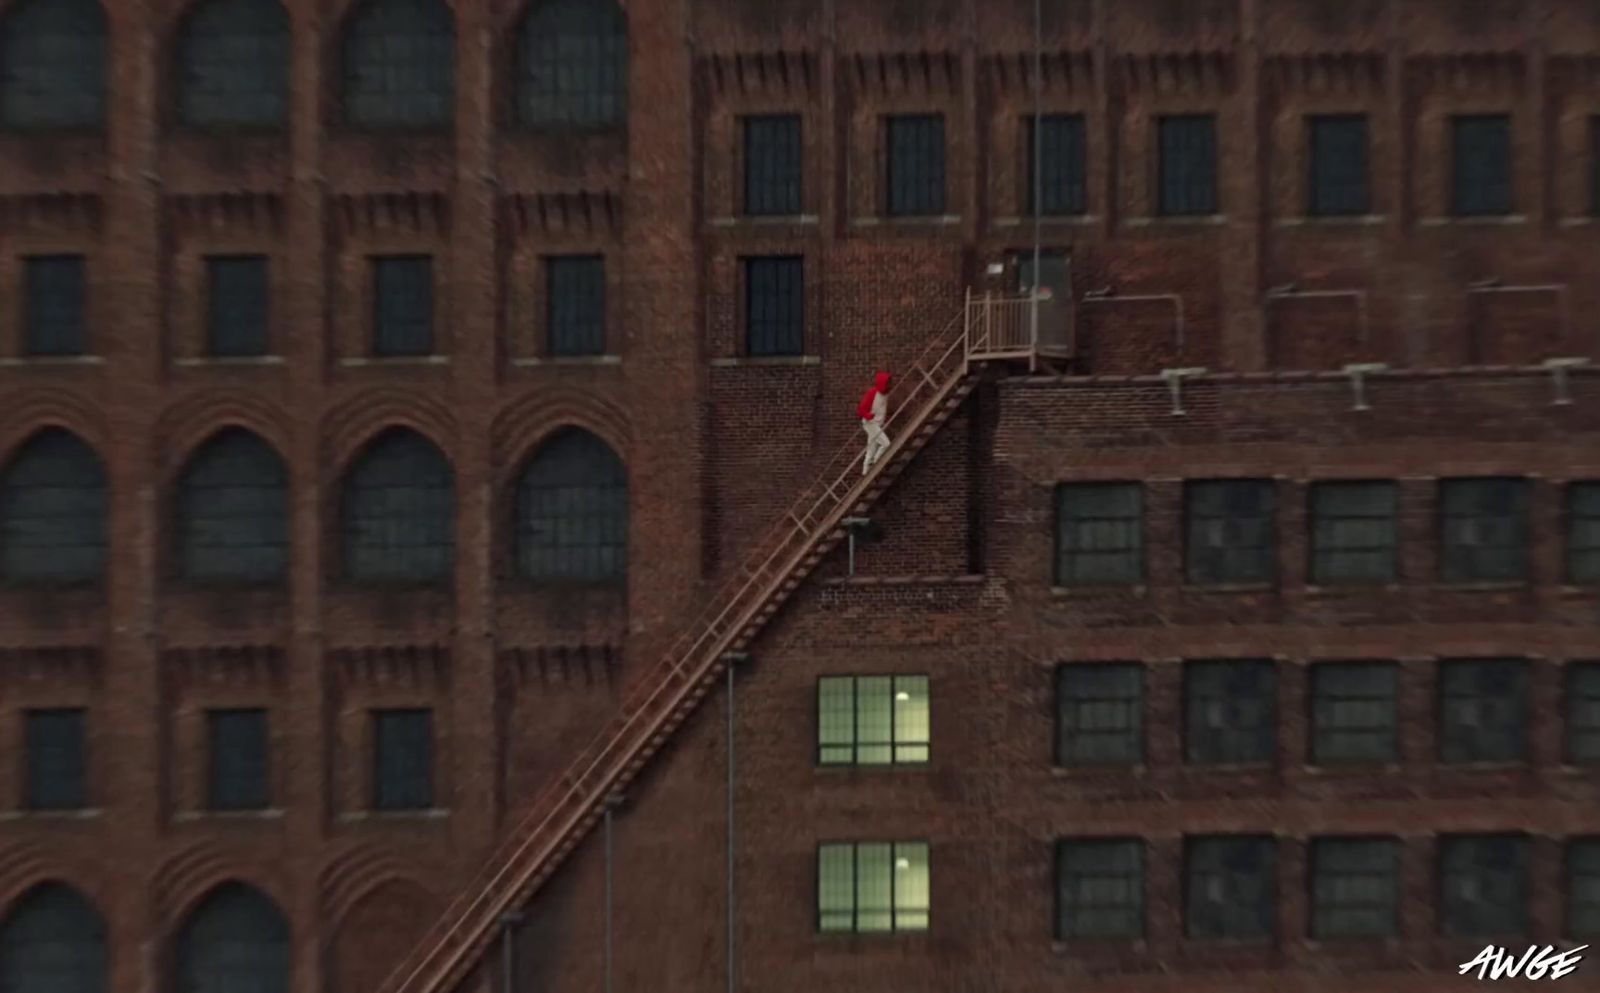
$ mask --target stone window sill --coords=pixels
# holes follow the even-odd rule
[[[1424,217],[1419,220],[1419,226],[1429,228],[1459,226],[1513,226],[1527,223],[1528,216],[1520,214],[1473,216],[1446,216]]]
[[[1278,588],[1277,584],[1271,583],[1229,583],[1207,584],[1183,583],[1180,588],[1184,594],[1239,594],[1276,592]]]
[[[266,808],[257,810],[201,810],[180,812],[174,816],[174,821],[182,823],[193,822],[247,822],[274,821],[282,819],[285,815],[285,810],[278,808]]]
[[[427,808],[429,809],[387,811],[367,810],[347,812],[339,815],[338,820],[343,823],[426,822],[443,820],[449,817],[450,811],[445,808]]]
[[[911,227],[943,227],[961,224],[961,214],[947,214],[945,215],[922,215],[867,217],[853,218],[850,223],[854,227]]]
[[[800,355],[796,356],[743,356],[712,359],[709,365],[719,368],[753,366],[816,366],[821,364],[822,358],[817,355]]]
[[[1085,213],[1069,215],[1045,215],[1040,218],[1040,227],[1047,228],[1054,226],[1080,226],[1098,223],[1102,220],[1102,215]],[[1009,216],[997,217],[993,222],[994,228],[1014,228],[1026,225],[1031,226],[1033,222],[1033,217]]]
[[[1050,773],[1053,778],[1072,780],[1102,777],[1109,775],[1124,777],[1144,778],[1150,774],[1150,767],[1144,763],[1129,765],[1120,765],[1110,764],[1097,766],[1083,765],[1075,766],[1051,765]]]
[[[178,358],[175,363],[178,367],[237,367],[280,366],[285,364],[285,357],[277,355],[263,355],[259,356],[207,356]]]
[[[1115,596],[1141,597],[1150,593],[1148,584],[1141,583],[1137,584],[1117,584],[1070,586],[1051,585],[1050,592],[1053,597],[1064,598],[1085,598]]]
[[[51,822],[96,820],[102,816],[103,812],[101,808],[83,808],[71,810],[17,810],[0,812],[0,821],[8,822],[29,821]]]
[[[1303,589],[1307,595],[1317,597],[1356,597],[1400,593],[1404,588],[1404,584],[1396,583],[1375,583],[1342,585],[1334,584],[1307,584]]]
[[[1533,585],[1525,581],[1461,582],[1447,582],[1441,581],[1433,584],[1434,589],[1441,592],[1483,593],[1530,591]]]
[[[441,366],[450,364],[451,358],[446,355],[430,355],[426,356],[356,357],[339,359],[339,364],[344,367],[391,366]]]
[[[1362,215],[1303,215],[1278,218],[1273,222],[1276,227],[1326,226],[1335,227],[1360,227],[1380,225],[1389,219],[1387,214],[1364,214]]]
[[[104,356],[94,355],[78,355],[74,356],[12,356],[0,358],[0,367],[51,367],[96,366],[103,365],[105,361]]]
[[[515,367],[564,366],[615,366],[621,364],[621,356],[613,354],[604,354],[600,355],[564,356],[540,356],[524,357],[512,359],[511,364]]]
[[[745,215],[713,217],[707,223],[712,227],[722,228],[743,227],[769,227],[814,226],[819,225],[819,215],[801,214],[799,215]]]
[[[1227,214],[1220,214],[1188,216],[1155,216],[1130,218],[1125,222],[1127,227],[1178,226],[1176,227],[1189,226],[1194,227],[1219,226],[1227,223]]]

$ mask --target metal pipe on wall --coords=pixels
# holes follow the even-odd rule
[[[727,895],[727,993],[736,993],[735,927],[736,916],[735,897],[735,809],[734,796],[735,774],[735,742],[734,733],[735,695],[735,663],[730,659],[727,665],[726,677],[727,685],[727,761],[726,802],[727,832]]]
[[[515,929],[522,919],[522,914],[514,912],[502,915],[500,919],[502,930],[502,993],[515,993]]]
[[[1266,316],[1270,322],[1270,305],[1278,300],[1291,299],[1352,299],[1356,302],[1359,326],[1358,331],[1359,336],[1358,343],[1364,345],[1368,343],[1370,330],[1367,291],[1354,289],[1338,290],[1315,290],[1303,291],[1291,284],[1269,290],[1265,297],[1264,310],[1269,311]]]
[[[1554,294],[1557,302],[1560,339],[1563,344],[1568,342],[1571,325],[1568,298],[1569,284],[1502,284],[1498,279],[1489,279],[1481,282],[1469,285],[1466,292],[1468,296],[1495,294]]]
[[[614,962],[613,886],[614,874],[613,851],[613,813],[616,802],[616,797],[607,797],[604,813],[604,974],[604,993],[613,993]]]
[[[1185,346],[1186,333],[1185,328],[1185,311],[1182,297],[1178,294],[1145,294],[1123,295],[1117,293],[1109,287],[1086,292],[1081,299],[1082,304],[1138,303],[1163,302],[1171,304],[1174,308],[1175,322],[1174,327],[1176,348],[1181,352]]]

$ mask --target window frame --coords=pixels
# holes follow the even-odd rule
[[[1073,481],[1058,483],[1054,491],[1054,550],[1052,576],[1053,586],[1070,588],[1137,587],[1147,582],[1147,555],[1145,540],[1147,527],[1146,492],[1143,483],[1122,481]],[[1069,576],[1068,562],[1084,555],[1098,560],[1110,558],[1114,555],[1132,557],[1132,578],[1081,580],[1075,575]],[[1117,526],[1133,528],[1133,541],[1129,546],[1119,549],[1068,547],[1069,533],[1075,542],[1083,539],[1082,527],[1096,525],[1108,528]],[[1072,496],[1079,494],[1090,497],[1132,493],[1135,508],[1131,515],[1113,516],[1102,507],[1098,512],[1092,510],[1073,516],[1069,507]]]
[[[543,439],[524,459],[510,482],[507,528],[512,539],[506,576],[515,583],[532,588],[621,588],[626,586],[630,553],[632,497],[627,464],[604,438],[580,428],[566,427]],[[620,542],[613,544],[594,542],[579,546],[565,545],[544,546],[533,539],[551,530],[559,534],[575,517],[590,527],[620,526]],[[615,555],[617,567],[608,572],[598,568],[589,571],[534,568],[541,555],[580,547],[586,554]],[[588,513],[581,515],[545,513],[534,498],[551,492],[576,490],[584,490]],[[579,463],[586,474],[582,483],[563,478],[552,483],[549,476],[534,476],[544,459],[551,459],[543,466],[556,475],[572,468],[563,458]],[[620,501],[621,512],[618,518],[603,517],[594,508],[607,500]],[[603,478],[603,473],[616,470],[616,478]],[[562,451],[560,446],[570,446],[572,451]]]
[[[421,253],[374,254],[368,257],[371,303],[369,315],[368,355],[377,360],[410,360],[431,358],[439,355],[438,324],[439,295],[433,255]],[[417,314],[400,315],[393,312],[401,301],[398,297],[386,298],[386,276],[397,279],[407,270],[426,270],[427,280],[416,280],[417,271],[409,272],[415,285],[427,287],[425,297],[408,301],[420,309]],[[386,341],[386,337],[404,330],[394,322],[419,326],[422,332],[415,341],[403,338]],[[397,295],[403,288],[398,282],[391,286]]]
[[[1371,129],[1369,115],[1361,112],[1308,115],[1306,119],[1308,164],[1306,214],[1310,217],[1357,217],[1370,215],[1372,211]],[[1334,138],[1348,140],[1355,136],[1335,134],[1339,129],[1359,127],[1359,162],[1347,168],[1330,168],[1324,154],[1337,158]],[[1354,176],[1359,172],[1359,184]],[[1350,175],[1339,175],[1346,170]]]
[[[1280,761],[1279,725],[1281,682],[1277,661],[1263,658],[1240,659],[1196,659],[1183,661],[1181,676],[1182,733],[1183,737],[1182,762],[1189,767],[1276,767]],[[1230,716],[1225,727],[1214,729],[1196,720],[1199,711],[1211,709],[1220,703],[1227,714],[1240,713],[1246,705],[1266,708],[1253,726],[1238,726]],[[1208,740],[1201,735],[1208,730],[1218,731],[1211,737],[1212,742],[1249,741],[1249,747],[1218,744],[1200,747]],[[1251,682],[1250,690],[1265,690],[1260,699],[1246,700],[1240,694],[1244,682]],[[1202,685],[1203,678],[1211,676],[1220,685],[1207,688]]]
[[[32,433],[8,454],[0,469],[0,589],[93,589],[105,586],[109,561],[111,495],[107,470],[99,453],[80,437],[65,428],[51,426]],[[71,542],[18,541],[12,525],[23,523],[47,527],[65,520],[73,520]],[[40,569],[40,562],[48,561],[60,567],[64,548],[78,560],[72,569]],[[62,493],[70,493],[77,506],[70,517],[59,512]],[[17,480],[19,467],[43,472],[43,478]],[[51,513],[42,513],[42,494],[53,489]],[[31,561],[26,553],[14,558],[14,548],[41,549]],[[61,466],[84,472],[82,476],[63,479]],[[38,460],[34,466],[25,461],[30,458]]]
[[[1514,122],[1512,113],[1457,113],[1449,118],[1450,140],[1450,213],[1457,218],[1509,217],[1515,214],[1517,201]],[[1473,189],[1470,173],[1476,171],[1486,173],[1503,168],[1505,174],[1494,182],[1484,179],[1488,192]],[[1468,147],[1473,139],[1491,143],[1478,147]],[[1491,125],[1496,133],[1490,134]]]
[[[1038,215],[1048,217],[1086,217],[1089,211],[1088,144],[1087,115],[1080,111],[1023,116],[1024,150],[1026,161],[1021,175],[1027,187],[1020,200],[1029,216],[1035,213],[1035,192],[1043,192],[1043,202],[1038,205]],[[1043,146],[1039,145],[1039,127],[1045,127]],[[1060,154],[1053,159],[1050,153],[1053,148]],[[1051,129],[1057,131],[1052,142]]]
[[[339,475],[336,488],[337,512],[333,516],[335,547],[339,581],[349,587],[376,589],[435,589],[448,587],[453,582],[460,549],[459,536],[456,532],[460,505],[455,468],[448,455],[426,436],[402,427],[391,427],[371,437],[350,458]],[[380,446],[401,442],[394,435],[408,436],[405,443],[419,442],[438,459],[437,467],[444,470],[442,480],[449,498],[442,514],[442,541],[435,543],[414,542],[403,545],[391,543],[384,546],[384,556],[403,553],[414,557],[421,552],[440,556],[443,561],[437,569],[424,569],[414,565],[398,568],[391,563],[378,572],[371,571],[371,562],[359,570],[353,565],[353,553],[373,554],[376,547],[365,542],[355,525],[382,519],[364,506],[353,505],[355,474],[365,468]],[[414,448],[404,456],[421,455],[424,449]],[[410,518],[413,532],[420,516]],[[380,482],[382,488],[392,488],[394,483]],[[420,464],[413,459],[409,464],[414,468]],[[368,486],[363,492],[380,488]]]
[[[1600,585],[1600,480],[1571,480],[1563,488],[1563,531],[1564,577],[1567,585],[1588,587]],[[1579,526],[1595,535],[1592,544],[1578,545]],[[1579,565],[1580,556],[1593,564]],[[1586,508],[1579,508],[1584,502],[1593,506]]]
[[[1600,766],[1600,660],[1570,660],[1563,668],[1563,763],[1570,766]],[[1579,723],[1575,709],[1581,699],[1593,710],[1593,718]],[[1593,743],[1586,746],[1580,745],[1580,735]]]
[[[270,257],[264,253],[221,253],[204,256],[205,307],[206,324],[204,342],[205,356],[214,359],[242,359],[266,357],[273,354],[272,266]],[[250,273],[249,282],[259,279],[259,286],[247,286],[247,292],[259,291],[259,316],[254,319],[259,326],[252,329],[258,337],[249,340],[257,347],[221,346],[228,335],[223,331],[234,324],[228,318],[236,315],[241,308],[237,299],[224,306],[223,293],[219,293],[219,273],[232,269],[237,273],[260,269]]]
[[[932,759],[932,706],[931,677],[924,673],[848,673],[817,676],[814,715],[816,731],[813,761],[818,769],[875,769],[902,766],[928,766]],[[868,740],[863,737],[861,684],[863,680],[888,680],[888,738],[884,740]],[[825,684],[849,681],[851,729],[849,743],[823,740],[828,722],[825,717]],[[904,682],[910,684],[921,683],[923,704],[927,710],[927,733],[923,740],[901,739],[901,702],[898,697]],[[888,757],[885,761],[862,760],[862,749],[885,749]],[[850,749],[849,760],[829,761],[829,749]],[[901,758],[903,751],[910,757]]]
[[[21,355],[29,359],[72,359],[92,355],[93,335],[90,298],[92,291],[88,257],[83,253],[51,252],[25,255],[21,261],[22,275]],[[67,282],[47,289],[42,282],[47,273],[52,271]],[[40,306],[42,297],[49,297],[48,306]]]
[[[741,115],[738,120],[741,141],[740,170],[740,213],[747,217],[800,217],[805,212],[805,137],[804,114],[777,112],[773,113]],[[764,147],[758,137],[764,137],[772,142]]]
[[[778,255],[774,256],[745,256],[741,258],[740,272],[743,285],[741,317],[743,354],[750,358],[767,359],[798,358],[807,355],[807,286],[805,257],[801,255]],[[763,310],[770,311],[770,322],[765,317],[757,321],[757,300],[759,275],[771,272],[773,303]],[[758,349],[758,329],[770,324],[771,328]]]
[[[573,4],[532,1],[511,26],[507,122],[513,129],[535,134],[601,134],[625,129],[630,111],[630,30],[625,8],[612,0]],[[603,85],[575,91],[562,89],[563,69],[571,69],[574,64],[594,66],[597,76],[584,82],[598,81]],[[550,58],[550,50],[530,51],[529,41],[535,39],[548,39],[559,58]],[[589,58],[570,59],[572,48],[587,46]],[[561,18],[591,18],[587,23],[559,22]],[[555,81],[549,86],[539,86],[541,77]],[[600,18],[608,18],[610,23],[601,25]],[[533,71],[537,65],[547,76]]]
[[[270,713],[267,707],[223,707],[206,709],[206,771],[205,810],[215,813],[236,813],[266,811],[272,807],[272,742]],[[224,726],[238,721],[236,730],[245,734],[240,752],[257,754],[236,754],[224,759]],[[253,778],[243,783],[236,779],[233,786],[226,786],[228,767],[250,769]]]
[[[1080,769],[1106,769],[1140,767],[1146,763],[1148,746],[1145,716],[1149,680],[1146,666],[1140,662],[1109,661],[1105,662],[1066,662],[1056,665],[1054,702],[1055,736],[1053,763],[1057,768]],[[1133,718],[1132,726],[1120,732],[1132,738],[1133,752],[1131,758],[1093,760],[1068,751],[1069,731],[1077,729],[1066,718],[1069,703],[1082,707],[1118,705],[1132,710]],[[1083,676],[1086,683],[1093,683],[1096,678],[1131,672],[1136,673],[1136,692],[1129,696],[1069,696],[1070,685],[1074,676]],[[1096,727],[1086,732],[1098,738],[1119,732]],[[1116,688],[1102,684],[1085,689],[1106,693]],[[1106,683],[1118,681],[1107,677]]]
[[[607,330],[608,290],[606,256],[598,252],[590,253],[547,255],[543,257],[545,296],[545,351],[554,358],[600,357],[607,354]]]
[[[949,141],[945,113],[938,111],[915,113],[897,113],[884,116],[881,130],[884,145],[883,168],[884,191],[883,206],[885,216],[894,219],[926,219],[946,216],[949,208]]]
[[[1404,879],[1402,845],[1397,837],[1369,835],[1329,835],[1310,838],[1307,848],[1308,890],[1308,933],[1312,941],[1331,941],[1391,939],[1400,937],[1400,909]],[[1323,893],[1341,888],[1335,885],[1323,886],[1352,878],[1376,881],[1389,889],[1384,901],[1370,904],[1357,901],[1323,900]],[[1379,846],[1384,847],[1387,864],[1382,870],[1370,865],[1344,871],[1342,875],[1331,871],[1330,858],[1339,849],[1334,846],[1342,846],[1342,853],[1350,856],[1360,845],[1370,852]],[[1386,918],[1382,929],[1332,928],[1325,915],[1337,913],[1362,913],[1378,914]]]
[[[450,130],[455,125],[455,103],[459,90],[459,68],[456,57],[457,22],[452,7],[443,0],[417,0],[413,2],[437,2],[444,16],[442,23],[447,26],[448,42],[435,50],[414,53],[404,69],[414,83],[420,73],[433,73],[440,67],[432,58],[443,52],[446,62],[444,73],[448,88],[445,92],[426,93],[423,87],[410,85],[398,93],[387,86],[352,92],[363,74],[357,69],[354,48],[365,39],[356,37],[363,18],[387,16],[378,12],[380,4],[401,0],[354,0],[337,26],[333,41],[338,57],[335,71],[329,74],[335,92],[329,105],[342,129],[369,134],[436,133]],[[386,41],[404,38],[402,49],[411,49],[418,42],[425,46],[438,42],[438,24],[429,25],[421,34],[383,35]],[[381,64],[382,76],[393,80],[400,65],[392,55]],[[358,111],[352,107],[352,97],[361,98],[370,106]],[[438,101],[437,108],[421,110],[419,100]],[[376,64],[362,66],[371,70]]]
[[[1532,511],[1534,496],[1533,481],[1524,476],[1441,477],[1436,486],[1435,532],[1437,537],[1437,565],[1440,583],[1453,586],[1522,586],[1532,581],[1533,551]],[[1509,519],[1499,519],[1494,511],[1485,509],[1485,504],[1496,503],[1499,497],[1488,489],[1493,484],[1504,484],[1510,487],[1508,494],[1512,505]],[[1503,574],[1484,574],[1482,559],[1497,551],[1514,556]],[[1477,532],[1486,529],[1504,529],[1514,539],[1501,549],[1476,538]],[[1470,487],[1480,488],[1474,500],[1470,510],[1456,511],[1450,508],[1452,493],[1471,493]],[[1463,524],[1476,539],[1469,544],[1453,539],[1453,530]],[[1470,559],[1470,566],[1463,564],[1462,559]]]
[[[85,39],[83,32],[47,33],[58,31],[62,25],[42,23],[31,26],[47,30],[24,39],[20,49],[37,60],[31,63],[24,59],[24,80],[18,80],[9,66],[0,80],[0,131],[22,134],[99,134],[105,132],[109,116],[112,36],[108,16],[99,0],[85,0],[74,14],[94,18],[93,35]],[[71,93],[59,86],[40,86],[41,83],[60,84],[60,77],[49,78],[48,70],[40,72],[47,48],[39,43],[47,38],[57,41],[67,37],[82,46],[79,59],[64,60],[82,70]],[[40,12],[48,8],[53,15],[67,8],[58,0],[20,0],[0,11],[0,64],[12,61],[7,56],[17,18],[32,16],[48,21],[49,15]],[[45,98],[31,103],[20,101],[33,112],[18,114],[11,89],[14,85],[27,93],[31,83],[32,96]]]
[[[1436,858],[1436,917],[1439,934],[1448,938],[1524,937],[1529,935],[1531,893],[1531,841],[1528,835],[1518,832],[1471,832],[1441,834],[1438,839]],[[1506,902],[1498,899],[1488,902],[1479,897],[1467,908],[1460,907],[1452,892],[1451,856],[1459,850],[1474,857],[1463,859],[1474,874],[1499,868],[1494,866],[1484,867],[1485,855],[1494,854],[1482,847],[1497,841],[1512,843],[1508,879],[1499,880],[1478,878],[1472,880],[1471,889],[1500,888],[1499,883],[1507,884],[1511,891],[1509,895],[1517,903],[1510,912],[1514,915],[1510,930],[1502,930],[1498,926],[1476,931],[1476,922],[1452,920],[1452,913],[1467,911],[1471,916],[1482,917],[1485,908],[1504,907]],[[1480,846],[1475,852],[1471,846]]]
[[[216,135],[280,133],[287,128],[291,112],[289,80],[293,41],[288,11],[279,0],[266,0],[257,11],[274,10],[279,23],[270,27],[262,23],[251,23],[242,29],[236,24],[206,26],[210,28],[225,27],[221,32],[197,35],[197,18],[205,14],[215,15],[208,0],[200,0],[184,13],[169,56],[171,118],[179,128],[192,132]],[[243,100],[246,93],[259,101],[245,112],[236,110],[233,115],[213,109],[200,114],[194,104],[197,85],[203,82],[214,84],[220,79],[224,85],[210,85],[199,91],[204,98],[219,101],[223,107]],[[246,76],[253,79],[265,67],[268,77],[251,89],[229,85],[240,82],[240,77],[227,77],[218,67],[234,67],[252,70]],[[227,52],[242,40],[252,41],[258,50],[249,64],[239,64],[237,52]],[[211,56],[205,71],[196,72],[195,53]],[[196,51],[197,44],[216,45],[220,42],[223,51]],[[276,36],[275,28],[281,28],[281,37]]]
[[[58,814],[88,810],[91,806],[91,763],[88,708],[80,705],[26,707],[22,714],[22,746],[21,808],[28,812]],[[42,740],[46,723],[59,722],[58,732],[69,734],[67,738],[48,743]],[[62,772],[64,767],[71,772],[64,785],[58,776],[47,783],[40,781],[52,772]]]
[[[1279,929],[1278,923],[1280,858],[1278,839],[1271,835],[1255,833],[1185,834],[1183,841],[1182,866],[1182,934],[1186,941],[1241,944],[1270,942],[1276,939]],[[1267,903],[1252,908],[1257,927],[1248,932],[1233,931],[1231,926],[1215,930],[1199,927],[1197,908],[1208,905],[1225,912],[1221,919],[1238,921],[1239,903],[1233,898],[1247,885],[1260,890]],[[1205,871],[1222,877],[1219,888],[1225,891],[1218,897],[1196,895],[1198,876]],[[1257,880],[1243,875],[1228,863],[1243,859],[1247,845],[1254,849],[1249,858],[1267,878]],[[1216,850],[1215,861],[1221,864],[1212,870],[1198,865],[1200,852]]]
[[[1214,112],[1160,114],[1154,118],[1155,132],[1155,215],[1165,218],[1207,218],[1222,216],[1220,162],[1220,140],[1218,115]],[[1180,198],[1175,191],[1181,187],[1184,192]],[[1184,128],[1192,129],[1188,134],[1182,133]],[[1201,156],[1191,160],[1188,156]]]
[[[1145,939],[1148,930],[1147,913],[1148,860],[1146,839],[1135,836],[1072,836],[1057,838],[1054,848],[1054,938],[1058,941],[1086,942],[1095,941],[1133,941]],[[1130,886],[1135,896],[1128,904],[1105,903],[1083,904],[1094,910],[1110,907],[1113,913],[1129,914],[1135,924],[1133,928],[1111,931],[1096,929],[1087,930],[1069,927],[1069,907],[1078,903],[1068,899],[1068,880],[1070,870],[1075,882],[1118,880]],[[1073,848],[1082,849],[1088,863],[1106,867],[1106,871],[1098,874],[1068,868],[1068,851]],[[1133,854],[1131,867],[1118,864],[1119,872],[1109,871],[1119,860],[1108,855],[1113,852],[1119,855]],[[1096,850],[1104,854],[1098,860],[1091,857]]]
[[[1184,481],[1182,497],[1182,529],[1184,544],[1184,584],[1196,587],[1271,587],[1279,582],[1279,498],[1277,481],[1271,478],[1241,477],[1222,479],[1193,479]],[[1202,553],[1232,563],[1244,551],[1261,557],[1259,572],[1244,577],[1230,566],[1212,570],[1229,574],[1209,579],[1198,566]],[[1229,537],[1247,528],[1254,521],[1264,526],[1264,543],[1259,546],[1237,544]],[[1255,517],[1242,517],[1236,511],[1245,503],[1244,486],[1265,497],[1264,507],[1257,502]],[[1221,525],[1222,542],[1214,546],[1197,541],[1201,523]],[[1199,515],[1197,507],[1207,493],[1216,493],[1222,512]]]
[[[1600,936],[1600,835],[1580,835],[1567,838],[1563,848],[1563,891],[1564,897],[1562,936],[1572,938],[1591,938]],[[1588,906],[1580,909],[1580,888],[1577,884],[1580,875],[1587,881],[1594,894]],[[1580,928],[1579,921],[1580,913],[1593,922]],[[1575,862],[1588,863],[1580,867]]]
[[[1391,480],[1336,480],[1313,480],[1307,488],[1306,499],[1307,523],[1307,585],[1331,588],[1393,585],[1401,580],[1401,496],[1398,482]],[[1380,487],[1385,491],[1390,506],[1386,514],[1341,511],[1336,513],[1322,506],[1323,499],[1339,492],[1354,493],[1359,487],[1374,490]],[[1388,546],[1345,543],[1333,548],[1323,529],[1325,524],[1329,531],[1337,530],[1337,525],[1350,525],[1355,523],[1371,526],[1387,523]],[[1348,580],[1336,575],[1329,558],[1335,556],[1384,556],[1388,559],[1386,576],[1372,575]]]
[[[1309,667],[1307,701],[1309,706],[1308,721],[1307,762],[1310,766],[1336,768],[1394,764],[1400,761],[1400,722],[1401,668],[1396,662],[1385,660],[1332,660],[1315,662]],[[1343,673],[1352,674],[1359,670],[1370,673],[1385,672],[1390,684],[1387,699],[1389,722],[1387,727],[1333,726],[1325,723],[1322,715],[1334,709],[1332,705],[1342,703],[1384,704],[1386,696],[1350,692],[1340,696],[1324,693],[1328,678]],[[1358,748],[1338,756],[1326,743],[1325,734],[1345,736],[1380,735],[1387,737],[1387,754],[1377,757],[1356,754]]]
[[[417,813],[437,809],[439,794],[438,731],[434,708],[427,706],[374,707],[369,712],[371,743],[369,791],[368,807],[371,812],[382,815]],[[411,772],[419,778],[420,786],[413,791],[402,783],[385,788],[386,756],[384,728],[386,723],[398,723],[408,720],[420,720],[423,754],[406,756],[407,761],[395,760],[397,764],[418,767]],[[395,741],[396,748],[403,744],[415,745],[416,741],[404,742]],[[419,728],[408,728],[407,733],[416,733]]]
[[[1437,759],[1441,766],[1524,764],[1531,760],[1532,665],[1526,658],[1441,658],[1437,671]],[[1483,715],[1487,709],[1489,715],[1507,714],[1506,727],[1489,726]],[[1491,747],[1499,735],[1505,735],[1508,744],[1503,754]],[[1460,716],[1470,707],[1471,721]],[[1469,737],[1462,737],[1469,728],[1477,730]],[[1501,685],[1503,680],[1510,680],[1511,686]]]
[[[822,842],[816,848],[815,932],[819,935],[883,935],[905,933],[925,933],[931,930],[932,892],[932,845],[924,839],[900,839],[889,841],[869,840]],[[890,900],[886,910],[871,908],[865,913],[888,913],[890,924],[888,928],[863,928],[860,921],[863,914],[861,895],[862,882],[861,849],[867,847],[888,846]],[[824,852],[848,848],[851,859],[850,878],[851,882],[850,927],[826,927],[827,915],[845,912],[824,906]],[[928,900],[924,906],[902,907],[894,884],[898,860],[920,849],[927,872]],[[902,915],[913,919],[901,927]],[[902,857],[902,848],[909,854]],[[920,916],[920,925],[915,921]]]

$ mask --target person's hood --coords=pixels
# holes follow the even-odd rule
[[[875,387],[880,393],[888,390],[890,383],[891,375],[887,372],[879,372],[876,374]]]

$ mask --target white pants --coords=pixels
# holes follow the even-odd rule
[[[868,438],[865,451],[863,465],[863,475],[867,473],[872,465],[891,447],[891,440],[881,426],[876,421],[863,421],[862,426]]]

